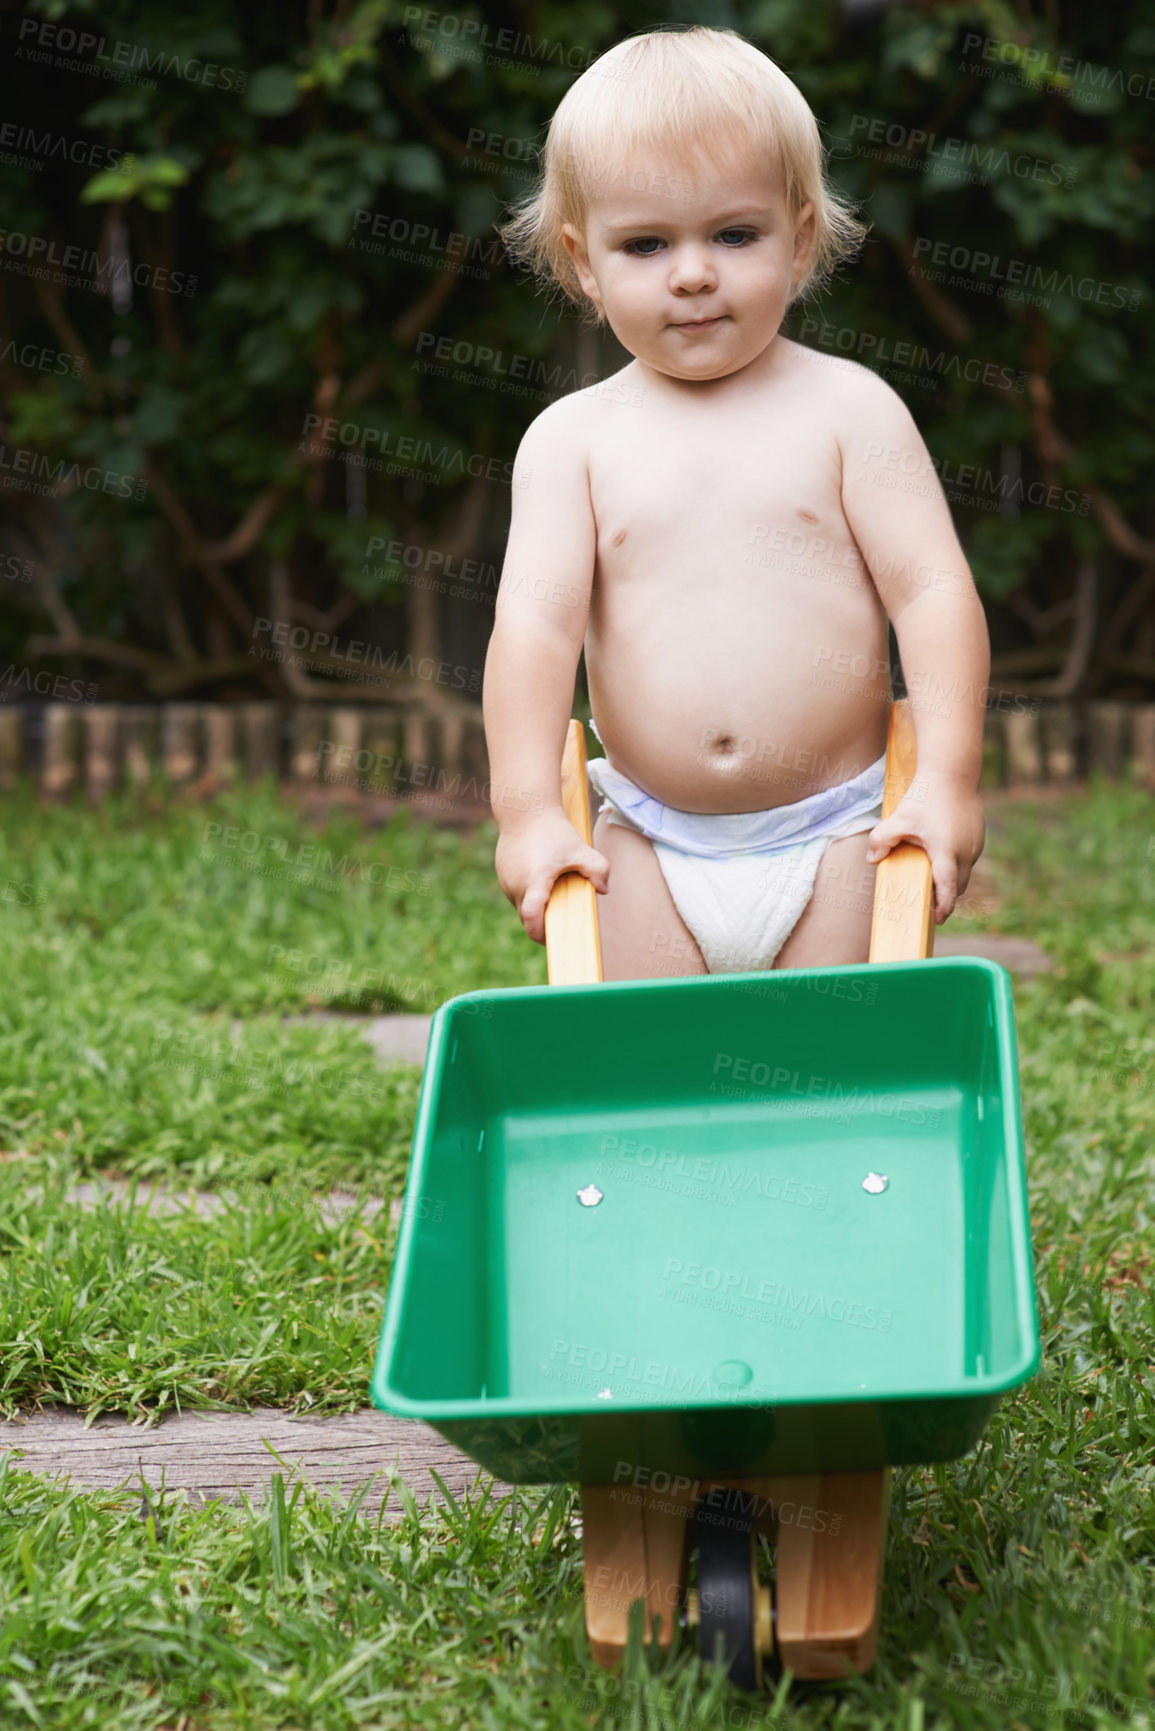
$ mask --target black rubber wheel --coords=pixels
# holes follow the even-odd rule
[[[751,1693],[761,1689],[762,1664],[755,1640],[755,1621],[757,1576],[752,1507],[742,1507],[743,1497],[735,1496],[723,1507],[711,1507],[704,1497],[695,1509],[695,1525],[698,1550],[699,1650],[704,1661],[715,1663],[717,1635],[723,1636],[724,1662],[734,1685]]]

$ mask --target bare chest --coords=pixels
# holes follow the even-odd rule
[[[667,563],[671,558],[729,560],[785,544],[783,538],[812,535],[820,540],[849,539],[841,504],[841,462],[833,432],[802,422],[774,424],[761,414],[729,419],[638,412],[634,426],[620,413],[590,456],[591,502],[596,523],[599,567],[604,574],[660,554]]]

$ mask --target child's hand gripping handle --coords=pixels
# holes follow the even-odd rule
[[[555,985],[595,982],[603,979],[595,886],[579,872],[566,872],[556,879],[545,910],[545,932],[549,983]],[[562,763],[562,799],[567,818],[586,843],[592,846],[592,839],[584,730],[580,721],[570,720]]]
[[[877,867],[870,958],[872,962],[920,959],[932,954],[934,925],[934,889],[929,858],[924,849],[910,843],[899,843]],[[581,873],[567,872],[556,880],[545,913],[547,963],[550,984],[584,983],[603,979],[595,888]],[[882,816],[888,817],[908,790],[917,768],[915,731],[908,701],[902,700],[891,707]],[[562,766],[562,798],[567,818],[586,842],[592,844],[584,733],[581,722],[570,720]]]
[[[875,895],[870,952],[870,962],[905,961],[932,955],[934,926],[934,889],[929,856],[923,848],[906,841],[895,846],[876,868]],[[882,817],[887,818],[905,795],[915,775],[917,761],[915,732],[909,701],[904,699],[893,704],[890,711]]]

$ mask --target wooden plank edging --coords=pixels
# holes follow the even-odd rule
[[[488,767],[480,703],[458,699],[437,705],[249,702],[231,705],[185,702],[155,704],[53,703],[0,706],[0,792],[13,790],[21,774],[34,776],[43,797],[55,800],[83,793],[92,802],[121,785],[144,785],[162,773],[172,785],[224,784],[269,774],[298,787],[405,798],[425,790],[465,802],[487,803]],[[1097,774],[1114,780],[1130,772],[1140,784],[1155,789],[1155,703],[1127,704],[1112,700],[1083,703],[1017,699],[1010,705],[991,704],[986,713],[984,786],[1064,785]]]
[[[115,1414],[103,1414],[86,1430],[82,1411],[58,1408],[0,1423],[0,1451],[21,1450],[13,1465],[46,1477],[65,1475],[78,1487],[107,1491],[126,1484],[140,1489],[140,1475],[154,1491],[187,1490],[197,1501],[238,1501],[242,1491],[259,1497],[275,1473],[297,1466],[302,1477],[317,1487],[346,1494],[372,1480],[364,1505],[373,1514],[385,1500],[387,1514],[400,1515],[396,1493],[388,1494],[390,1476],[396,1473],[420,1500],[438,1490],[430,1473],[436,1471],[456,1498],[473,1486],[481,1469],[426,1425],[366,1408],[354,1413],[295,1417],[277,1409],[258,1409],[251,1413],[193,1411],[167,1417],[148,1429]],[[493,1489],[499,1497],[511,1488],[497,1481]]]

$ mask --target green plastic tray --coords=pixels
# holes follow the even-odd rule
[[[999,1395],[1030,1377],[1039,1359],[1009,975],[993,962],[954,958],[856,967],[476,992],[448,1001],[434,1017],[395,1264],[371,1392],[378,1407],[428,1423],[508,1482],[614,1482],[641,1469],[685,1475],[854,1470],[956,1457],[974,1444]]]

